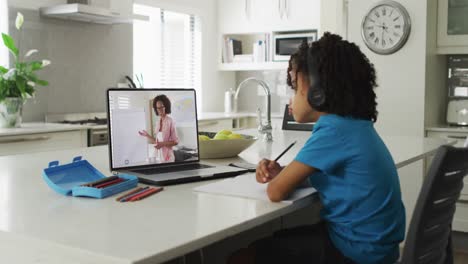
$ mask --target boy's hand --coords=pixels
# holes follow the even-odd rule
[[[266,183],[270,181],[279,174],[282,169],[282,167],[275,161],[274,160],[262,159],[259,163],[256,169],[256,178],[257,182],[262,183]]]

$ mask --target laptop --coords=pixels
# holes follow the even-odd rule
[[[196,94],[194,89],[112,89],[107,89],[107,110],[108,120],[110,168],[112,172],[132,174],[138,177],[140,182],[149,184],[164,185],[174,184],[236,176],[247,171],[247,169],[209,164],[200,162],[199,151]]]

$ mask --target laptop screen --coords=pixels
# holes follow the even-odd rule
[[[191,89],[108,89],[108,98],[109,138],[110,149],[111,169],[125,168],[149,165],[166,165],[170,163],[184,163],[199,160],[197,125],[196,100],[195,90]]]

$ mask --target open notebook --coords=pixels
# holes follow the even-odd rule
[[[256,199],[260,200],[269,201],[269,199],[266,192],[267,184],[261,184],[256,182],[255,173],[247,174],[223,180],[194,188],[194,191],[231,196],[235,196]],[[281,202],[287,203],[291,203],[298,200],[311,195],[317,191],[311,187],[301,188],[296,190],[286,199]]]

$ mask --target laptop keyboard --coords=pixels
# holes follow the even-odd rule
[[[208,168],[212,168],[213,166],[206,165],[202,164],[189,164],[185,165],[181,165],[170,167],[151,168],[147,169],[137,170],[133,170],[131,171],[147,175],[157,174],[164,173],[177,172],[191,170],[203,169]]]

